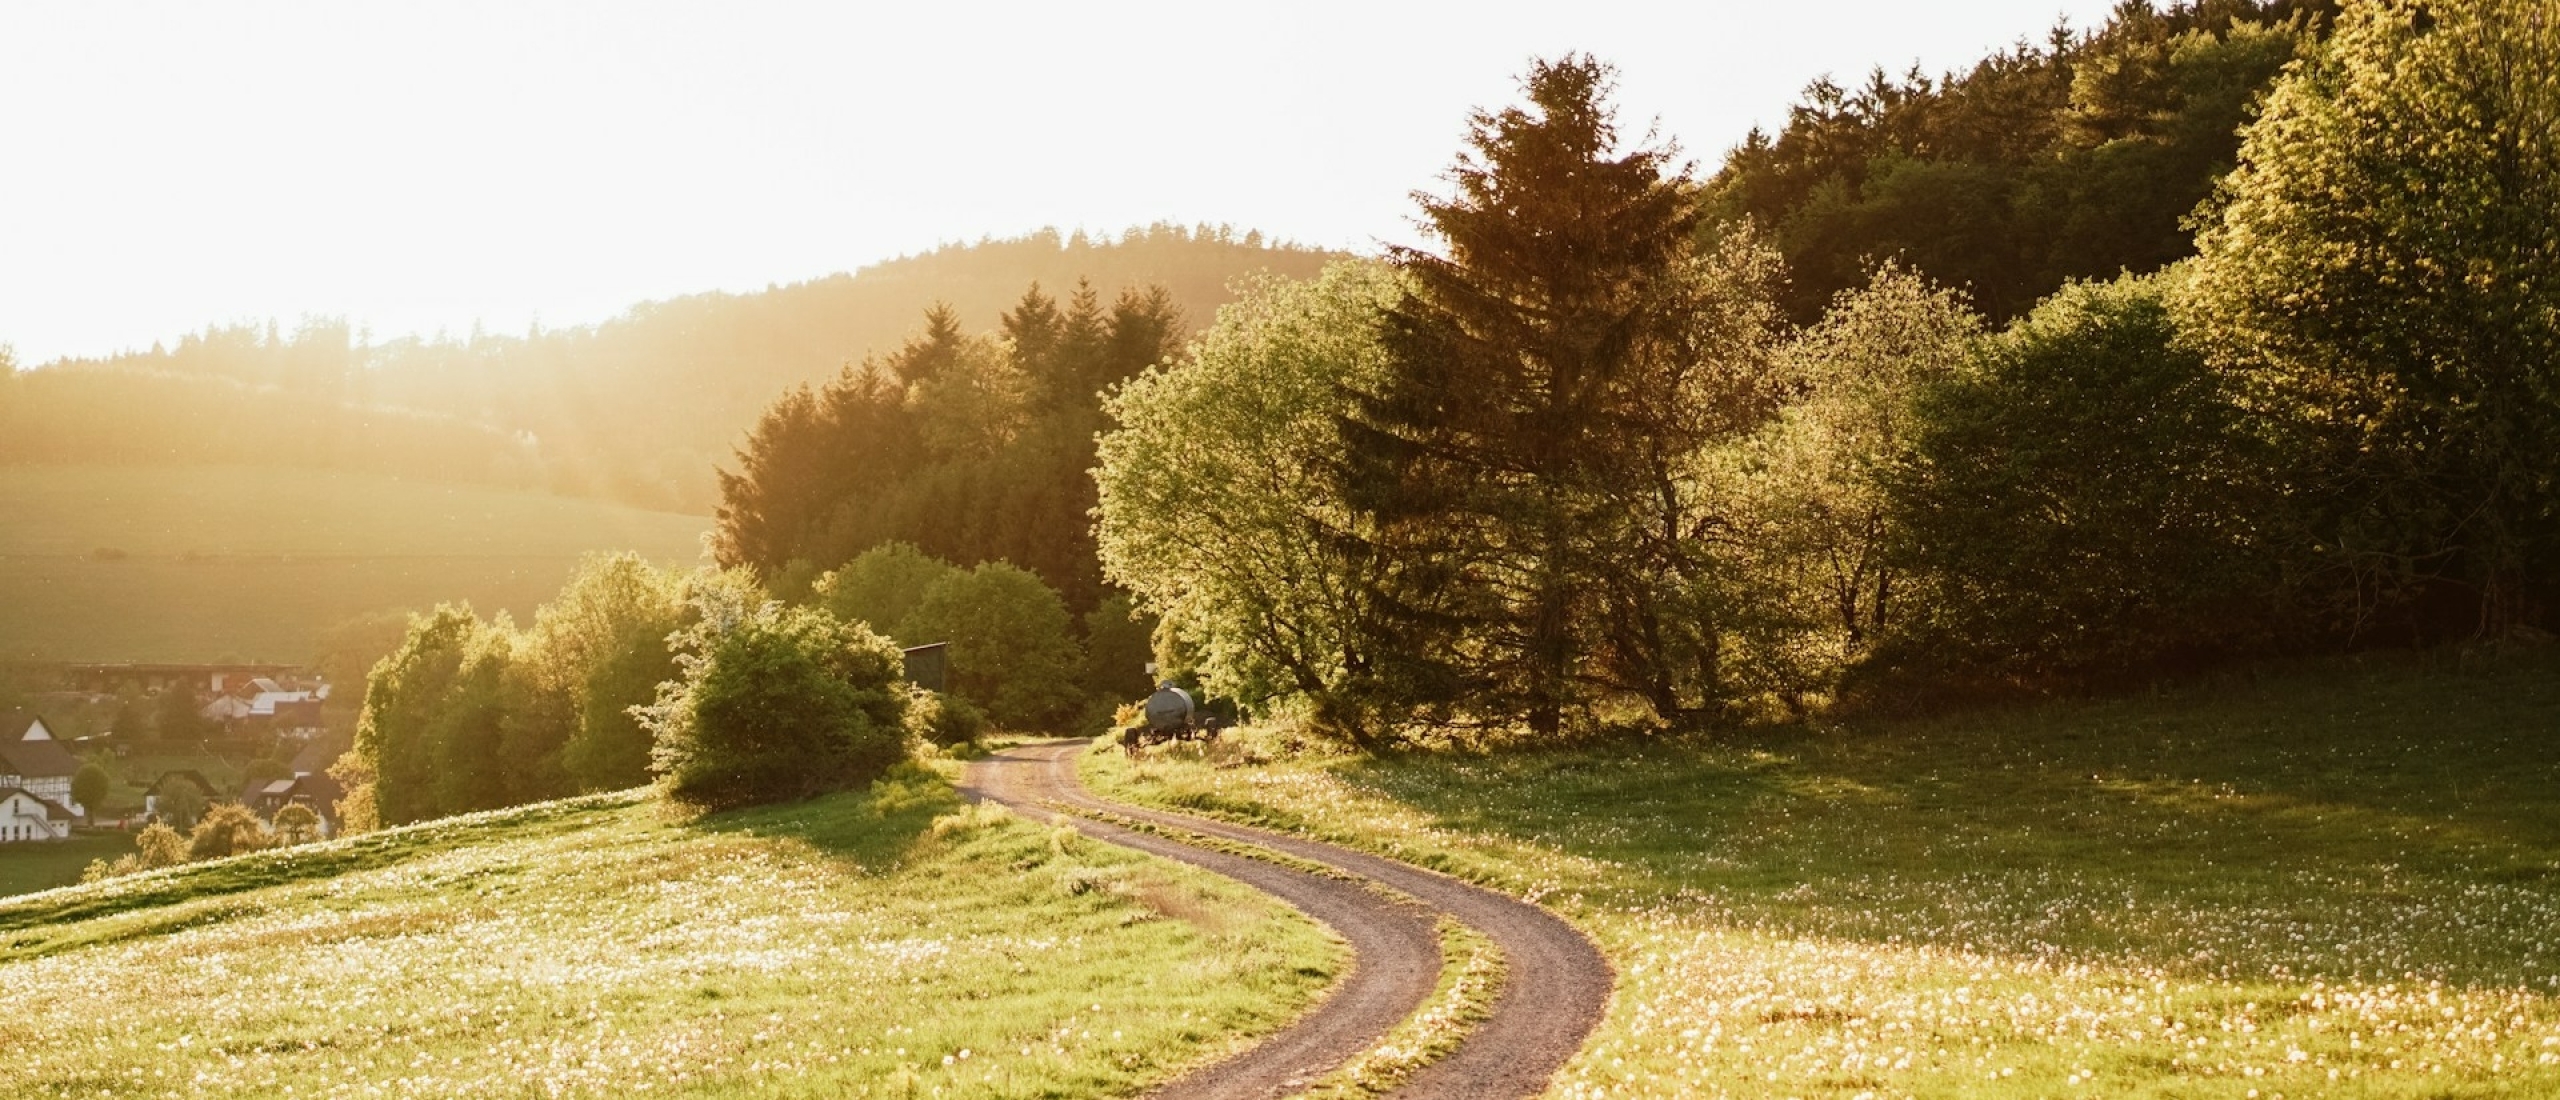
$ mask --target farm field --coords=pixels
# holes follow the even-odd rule
[[[908,766],[864,793],[683,822],[635,791],[541,804],[0,902],[0,982],[52,991],[0,1024],[17,1095],[358,1096],[1073,1096],[1128,1093],[1290,1020],[1330,983],[1342,949],[1302,916],[1222,879],[1037,827],[996,809],[964,808],[942,775]]]
[[[526,492],[334,472],[236,467],[19,466],[0,468],[0,658],[64,661],[310,660],[320,632],[358,615],[465,600],[484,613],[505,609],[523,617],[556,591],[580,555],[630,549],[658,562],[686,566],[697,560],[708,518]]]
[[[1099,795],[1307,831],[1539,897],[1592,933],[1619,971],[1618,1001],[1594,1040],[1556,1080],[1555,1096],[2515,1096],[2560,1094],[2560,755],[2560,656],[2547,649],[2462,670],[2405,659],[2317,664],[2115,701],[2058,703],[1963,718],[1773,730],[1706,740],[1464,757],[1261,760],[1251,736],[1202,758],[1177,752],[1131,764],[1111,749],[1086,756],[1084,778]]]
[[[0,848],[0,898],[78,883],[81,872],[93,859],[110,859],[134,851],[133,836],[119,832],[91,832],[75,830],[71,837],[61,842],[12,844]]]

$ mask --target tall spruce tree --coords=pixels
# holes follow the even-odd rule
[[[1668,147],[1621,148],[1608,100],[1614,70],[1585,55],[1536,63],[1523,83],[1529,105],[1473,115],[1469,144],[1450,174],[1456,193],[1420,202],[1446,253],[1399,247],[1390,256],[1411,282],[1383,323],[1389,368],[1378,385],[1360,394],[1345,429],[1344,497],[1364,516],[1362,546],[1384,578],[1376,699],[1436,721],[1526,722],[1533,735],[1550,736],[1605,691],[1635,691],[1666,713],[1684,709],[1665,642],[1690,543],[1678,469],[1703,440],[1749,419],[1751,379],[1730,374],[1730,359],[1707,345],[1731,337],[1716,320],[1733,280],[1704,277],[1716,264],[1695,249],[1702,212],[1695,187]]]

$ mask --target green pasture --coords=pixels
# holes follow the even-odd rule
[[[1271,730],[1198,756],[1178,750],[1132,764],[1109,750],[1086,758],[1087,782],[1111,796],[1306,830],[1540,898],[1587,928],[1618,968],[1619,995],[1607,1022],[1553,1089],[1556,1096],[2540,1096],[2560,1093],[2560,652],[2473,661],[2390,659],[2323,663],[2104,702],[2059,703],[1934,721],[1827,725],[1494,756],[1286,757]]]
[[[310,660],[319,633],[354,616],[466,600],[485,613],[504,608],[523,618],[558,589],[582,553],[631,549],[663,564],[695,563],[709,519],[526,492],[347,473],[238,467],[0,467],[0,658],[71,661]]]
[[[58,842],[34,842],[0,845],[0,898],[78,883],[83,869],[93,860],[114,858],[135,851],[133,837],[128,833],[75,831],[69,839]]]
[[[0,984],[48,991],[0,1022],[16,1096],[364,1096],[1051,1097],[1127,1094],[1284,1025],[1321,993],[1345,963],[1345,951],[1295,911],[1209,875],[1034,825],[994,808],[965,808],[943,776],[908,766],[867,792],[689,821],[636,791],[546,803],[0,901]]]

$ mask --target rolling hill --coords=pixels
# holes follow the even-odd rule
[[[583,553],[631,550],[660,563],[682,566],[695,562],[708,518],[502,488],[409,480],[374,474],[243,466],[21,466],[0,470],[0,658],[56,661],[310,660],[320,633],[352,617],[465,600],[484,613],[505,609],[523,619],[557,590]]]
[[[684,819],[637,792],[589,796],[199,864],[0,901],[0,983],[47,992],[1,1029],[20,1095],[353,1096],[1124,1096],[1288,1022],[1338,974],[1344,953],[1309,919],[1202,871],[1046,830],[995,808],[965,808],[945,778],[910,766],[864,792],[709,818]]]

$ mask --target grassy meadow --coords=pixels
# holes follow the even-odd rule
[[[504,607],[523,617],[556,592],[581,554],[632,549],[655,561],[683,565],[696,561],[709,519],[520,491],[347,473],[246,467],[19,466],[0,468],[0,609],[0,657],[72,661],[309,660],[320,632],[358,615],[466,599],[485,614]]]
[[[2401,658],[2316,665],[2108,701],[2057,703],[1949,719],[1777,729],[1691,741],[1463,757],[1302,758],[1237,746],[1130,762],[1107,750],[1085,758],[1087,783],[1115,797],[1306,830],[1540,898],[1589,930],[1619,969],[1619,997],[1599,1034],[1559,1078],[1554,1096],[2443,1097],[2560,1095],[2560,654],[2547,649],[2464,669]]]
[[[623,1096],[1038,1097],[1128,1093],[1289,1021],[1324,990],[1346,959],[1342,947],[1297,913],[1222,879],[1036,826],[997,809],[964,807],[944,776],[909,766],[864,793],[686,821],[635,792],[553,802],[0,901],[0,984],[44,992],[0,1021],[15,1096]]]
[[[75,830],[70,838],[61,842],[12,844],[0,850],[0,898],[78,883],[83,869],[93,860],[114,858],[135,851],[133,837],[128,833]]]

